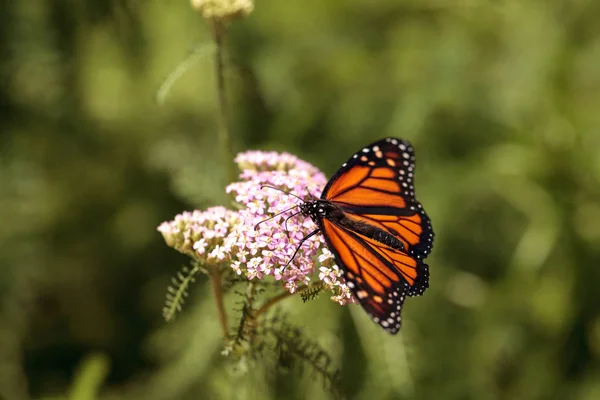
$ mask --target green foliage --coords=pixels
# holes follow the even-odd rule
[[[200,266],[196,264],[191,269],[186,266],[182,267],[181,271],[177,272],[176,276],[172,278],[172,286],[167,287],[167,291],[165,305],[163,309],[163,316],[168,323],[175,318],[176,313],[181,311],[186,299],[189,295],[189,286],[195,282],[195,277],[198,272],[200,272]]]
[[[331,391],[337,399],[342,396],[339,391],[340,371],[332,367],[332,359],[326,350],[316,342],[309,339],[301,329],[288,322],[284,316],[279,314],[274,314],[263,323],[260,334],[267,337],[271,336],[275,343],[275,352],[277,357],[279,370],[283,369],[287,369],[291,370],[295,368],[301,375],[304,370],[304,364],[308,365],[312,370],[312,377],[320,378],[325,388]]]
[[[265,291],[263,283],[247,282],[245,293],[238,292],[238,295],[242,297],[242,301],[237,302],[241,309],[236,310],[240,312],[239,322],[236,326],[235,333],[231,339],[229,346],[232,347],[243,348],[245,344],[253,344],[256,333],[257,323],[255,316],[256,311],[255,304],[259,295]]]
[[[317,282],[314,282],[316,283],[298,290],[298,293],[302,299],[305,303],[309,301],[313,300],[318,297],[319,293],[323,290],[324,286],[322,282],[321,281]]]
[[[304,372],[304,365],[308,366],[312,372],[311,376],[319,378],[323,384],[336,398],[340,398],[339,377],[340,371],[332,367],[333,361],[327,350],[315,341],[308,338],[302,330],[288,321],[286,317],[279,309],[265,317],[257,315],[257,310],[254,305],[259,295],[264,294],[265,290],[260,288],[260,283],[249,282],[241,304],[239,323],[224,353],[239,359],[250,359],[257,365],[273,365],[265,371],[272,375],[285,374],[293,370],[297,371],[301,376]]]
[[[110,367],[110,362],[106,355],[97,353],[88,355],[82,362],[78,369],[72,385],[69,391],[68,400],[92,400],[99,397],[100,386],[106,378]]]

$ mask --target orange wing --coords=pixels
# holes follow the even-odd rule
[[[366,223],[390,233],[401,241],[406,252],[418,259],[424,259],[430,252],[433,244],[434,234],[430,221],[422,206],[415,198],[414,185],[414,152],[409,142],[400,139],[388,138],[367,146],[348,160],[329,182],[322,194],[322,199],[330,201],[340,207],[352,221]]]
[[[344,272],[344,277],[348,286],[352,291],[362,306],[373,319],[377,323],[390,333],[395,334],[399,331],[401,324],[401,310],[406,296],[413,296],[422,294],[427,288],[429,274],[427,265],[415,259],[402,250],[396,249],[340,226],[327,219],[322,219],[321,224],[321,230],[340,267]]]

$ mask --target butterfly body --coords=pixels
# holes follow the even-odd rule
[[[396,249],[400,250],[404,250],[404,244],[393,235],[385,231],[367,223],[359,221],[355,221],[349,218],[343,208],[331,202],[321,199],[306,202],[300,206],[303,215],[311,218],[319,227],[321,219],[326,219],[341,227],[351,230]]]
[[[309,237],[321,231],[343,274],[346,283],[367,313],[388,332],[394,334],[399,331],[401,324],[401,310],[406,297],[422,295],[429,285],[429,270],[423,260],[431,251],[434,235],[430,221],[422,206],[415,198],[414,185],[414,153],[410,142],[397,138],[387,138],[365,147],[351,157],[329,181],[322,193],[321,198],[307,201],[300,205],[300,210],[304,216],[310,217],[318,227]]]

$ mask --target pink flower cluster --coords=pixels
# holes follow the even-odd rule
[[[239,214],[221,207],[212,207],[204,211],[195,210],[191,212],[186,211],[175,216],[174,220],[161,223],[158,228],[168,245],[198,261],[205,261],[210,262],[218,260],[224,260],[228,255],[225,251],[224,240],[230,233],[233,227],[239,225],[241,221]]]
[[[333,294],[332,300],[343,304],[354,301],[351,292],[345,284],[332,254],[327,250],[322,235],[318,234],[304,242],[291,262],[292,257],[304,237],[317,228],[313,221],[299,213],[299,205],[305,200],[318,197],[326,182],[324,174],[312,165],[290,154],[270,152],[248,151],[238,155],[235,160],[241,170],[240,181],[230,184],[226,190],[233,195],[240,208],[236,213],[217,206],[202,212],[198,211],[180,214],[172,221],[163,223],[159,228],[168,245],[199,260],[214,261],[228,261],[236,273],[251,279],[262,279],[269,275],[282,283],[292,294],[300,286],[309,284],[315,269],[315,261],[319,261],[319,278]]]

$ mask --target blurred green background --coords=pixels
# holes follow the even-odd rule
[[[352,399],[600,399],[600,75],[600,2],[590,0],[502,1],[430,0],[261,0],[248,18],[234,23],[227,39],[227,79],[234,150],[271,149],[295,153],[331,175],[348,156],[367,143],[392,134],[412,141],[417,151],[417,192],[433,222],[437,240],[430,258],[431,287],[424,297],[407,301],[402,334],[392,337],[372,323],[359,306],[339,307],[324,296],[305,305],[296,296],[281,303],[291,322],[302,325],[306,334],[326,347],[341,372],[341,390]],[[224,358],[215,307],[206,278],[200,277],[182,314],[170,325],[160,318],[166,286],[186,258],[167,247],[155,227],[182,210],[225,204],[225,164],[217,139],[215,88],[212,59],[202,55],[211,39],[205,21],[184,1],[132,0],[71,0],[23,1],[0,0],[0,399],[318,399],[331,397],[311,375],[245,372]],[[155,98],[161,83],[194,50],[200,54],[159,105]]]

